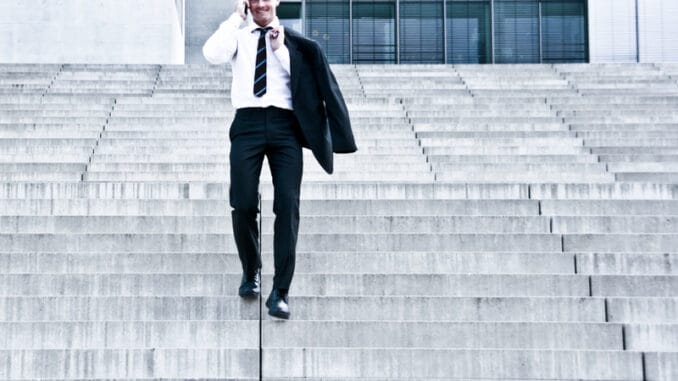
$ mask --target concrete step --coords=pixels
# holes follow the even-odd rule
[[[639,162],[629,162],[607,163],[607,167],[610,172],[678,172],[678,160],[674,161],[655,162],[653,161]]]
[[[80,172],[84,171],[86,166],[85,163],[66,163],[62,162],[58,163],[46,163],[15,162],[11,163],[0,163],[0,174],[6,175],[15,172],[37,172],[35,173],[44,172],[52,173],[59,172]]]
[[[566,216],[570,215],[585,216],[628,216],[633,215],[660,218],[657,216],[673,216],[678,215],[678,202],[667,200],[660,201],[656,200],[636,200],[630,199],[628,200],[544,200],[540,201],[540,214],[554,216]]]
[[[593,123],[569,124],[569,128],[574,131],[600,131],[623,132],[652,132],[656,131],[660,132],[665,131],[674,131],[678,128],[678,124],[674,123],[656,123]]]
[[[209,154],[199,152],[183,154],[135,154],[131,155],[125,154],[104,154],[97,151],[92,156],[92,166],[97,165],[128,165],[155,166],[175,164],[180,165],[188,164],[193,165],[200,165],[198,164],[211,165],[220,164],[226,166],[229,160],[228,156],[228,152]],[[338,155],[334,157],[334,162],[335,166],[345,166],[360,165],[367,162],[371,163],[375,166],[390,165],[396,166],[400,164],[407,165],[426,164],[426,158],[422,153],[397,155],[381,154],[376,153],[370,154],[362,153],[362,150],[354,154],[348,155]],[[304,149],[303,154],[304,163],[306,167],[313,167],[315,164],[315,159],[310,151]],[[587,158],[593,160],[595,156],[588,156]]]
[[[663,351],[678,352],[678,324],[670,324],[666,323],[658,324],[624,324],[625,345],[629,350],[638,351]]]
[[[100,140],[97,145],[103,148],[106,147],[123,148],[128,146],[137,147],[141,145],[146,146],[150,146],[171,147],[180,146],[185,149],[197,149],[205,147],[211,147],[214,149],[222,149],[229,146],[227,138],[221,139],[217,139],[206,137],[204,138],[195,138],[188,140],[180,138],[175,138],[159,139],[155,138],[143,139],[115,139],[109,138]],[[361,148],[374,147],[395,148],[415,146],[417,143],[415,139],[365,139],[360,142]]]
[[[651,113],[653,117],[660,117],[668,119],[675,118],[678,114],[674,109],[659,107],[636,109],[627,106],[623,108],[613,110],[605,109],[583,110],[574,110],[558,111],[555,115],[565,117],[602,117],[617,116],[634,117],[638,115],[642,115],[644,113]]]
[[[452,170],[436,171],[435,176],[437,180],[452,182],[465,182],[469,183],[476,182],[488,182],[525,183],[538,182],[549,183],[572,182],[605,183],[613,183],[617,178],[613,174],[607,173],[582,173],[577,171],[561,172],[544,171],[540,172],[517,173],[505,172],[500,170],[484,172],[475,172],[472,170],[466,171],[462,168],[459,170]]]
[[[187,155],[199,153],[213,155],[224,154],[229,152],[230,144],[225,141],[220,144],[212,143],[207,141],[202,145],[181,145],[179,140],[175,141],[170,144],[160,142],[156,145],[148,145],[143,141],[138,141],[125,145],[106,143],[113,139],[102,139],[96,150],[97,153],[111,154],[142,154],[147,155],[166,154]],[[385,144],[377,146],[361,145],[359,148],[361,153],[372,154],[413,155],[422,154],[422,147],[416,145],[416,139],[406,140],[402,139],[400,146],[389,146]],[[0,139],[0,152],[10,150],[1,145],[2,141]],[[583,151],[585,147],[577,147]]]
[[[258,347],[258,320],[233,320],[231,321],[129,321],[95,322],[0,322],[0,334],[4,338],[2,342],[3,350],[34,350],[65,349],[70,350],[93,349],[117,349],[140,348],[172,349],[176,348],[193,349],[215,348],[252,349]]]
[[[606,299],[608,321],[615,322],[661,323],[678,323],[678,298],[666,297],[610,297]]]
[[[491,138],[478,137],[474,138],[420,138],[421,145],[428,147],[444,147],[465,146],[469,145],[476,146],[506,146],[519,145],[565,147],[574,147],[582,145],[582,140],[577,138],[550,137],[498,138]],[[605,144],[600,144],[595,140],[591,140],[586,142],[588,146],[599,146]],[[611,142],[608,138],[605,142]]]
[[[268,348],[264,351],[263,364],[263,372],[293,379],[305,377],[327,378],[328,377],[357,378],[386,377],[390,379],[408,379],[422,377],[429,379],[444,378],[450,375],[460,379],[519,379],[542,380],[550,379],[567,380],[643,380],[641,352],[620,351],[509,350],[493,349],[482,350],[462,349],[446,349],[404,348],[400,349],[380,348]],[[291,364],[308,364],[293,368],[285,368],[284,373],[280,373],[280,363]]]
[[[88,160],[91,152],[84,152],[79,154],[71,153],[61,153],[57,156],[51,155],[48,153],[31,153],[9,154],[0,154],[0,163],[7,164],[14,163],[19,160],[34,164],[43,163],[51,164],[58,163],[63,163],[67,164],[74,163],[86,163]]]
[[[342,296],[294,296],[294,320],[342,321],[467,321],[471,322],[490,321],[542,322],[605,322],[605,302],[608,307],[608,316],[616,322],[625,322],[637,319],[650,322],[652,318],[639,307],[655,306],[657,311],[675,308],[678,300],[671,298],[612,298],[608,299],[587,297],[490,297],[362,296],[358,297]],[[186,296],[144,297],[90,296],[0,297],[0,321],[7,322],[34,321],[114,321],[235,320],[256,320],[259,316],[258,303],[243,303],[234,291],[233,296],[190,297]],[[675,313],[665,319],[676,318]],[[630,313],[641,314],[634,318]]]
[[[3,117],[8,119],[11,118],[54,118],[71,117],[76,118],[99,117],[108,117],[111,110],[98,110],[100,109],[92,110],[81,109],[79,110],[3,110]]]
[[[508,246],[514,250],[535,251],[562,251],[561,236],[546,233],[540,234],[508,233],[504,234],[442,233],[402,233],[394,234],[326,233],[309,233],[301,232],[298,237],[297,250],[302,251],[351,251],[355,250],[372,251],[503,251]],[[104,252],[121,251],[180,252],[209,251],[231,251],[236,249],[232,235],[223,233],[192,234],[188,233],[132,234],[117,233],[67,234],[26,234],[0,234],[0,243],[5,250],[19,252],[46,251],[70,251],[79,252],[97,250]],[[564,246],[566,251],[622,250],[627,251],[637,251],[640,246],[654,251],[671,250],[675,245],[678,235],[673,234],[659,235],[573,235],[564,235]],[[272,246],[272,237],[264,234],[262,250],[270,250]]]
[[[553,138],[568,139],[578,137],[579,133],[567,131],[416,131],[416,137],[419,138],[433,139],[458,138],[474,138],[487,139],[496,138],[500,139],[517,138]]]
[[[554,144],[550,145],[546,144],[542,145],[531,144],[527,142],[509,145],[507,144],[490,144],[446,145],[442,144],[434,146],[427,146],[423,147],[423,152],[427,155],[526,155],[576,155],[587,154],[591,152],[591,148],[584,147],[583,144],[577,145]]]
[[[334,296],[338,297],[365,296],[488,297],[587,297],[592,295],[589,283],[590,278],[594,296],[653,296],[676,297],[676,276],[596,276],[557,274],[343,274],[314,274],[296,273],[290,293],[291,301],[298,296]],[[46,297],[83,296],[146,296],[150,297],[173,296],[192,296],[199,297],[235,295],[240,284],[242,274],[238,268],[239,273],[199,274],[182,273],[171,274],[0,274],[0,296],[7,297],[34,296]],[[272,285],[272,276],[266,273],[262,278],[262,285]]]
[[[530,186],[530,197],[536,199],[568,199],[573,200],[577,199],[592,200],[617,200],[626,199],[646,200],[669,199],[678,199],[678,186],[670,184],[634,183],[615,182],[614,184],[589,184],[585,183],[575,184],[537,184]]]
[[[443,118],[447,119],[458,118],[493,118],[506,117],[507,109],[489,109],[480,111],[476,109],[467,110],[454,108],[455,109],[444,109],[422,110],[409,106],[407,112],[407,116],[413,119],[432,118]],[[557,115],[547,108],[538,108],[536,109],[514,110],[510,113],[510,118],[522,117],[525,118],[551,118]]]
[[[645,252],[637,253],[625,253],[583,253],[577,254],[577,273],[588,274],[619,275],[625,274],[630,275],[678,275],[678,271],[674,269],[678,263],[678,254],[660,253]]]
[[[648,154],[630,154],[626,155],[622,154],[607,154],[605,155],[599,155],[600,161],[604,162],[613,163],[631,163],[635,162],[650,163],[657,163],[662,164],[666,162],[678,162],[678,154],[674,155],[664,155],[660,154],[656,155]]]
[[[303,232],[311,233],[444,233],[549,233],[551,227],[556,233],[611,232],[629,233],[634,232],[646,232],[669,233],[675,231],[678,218],[664,217],[587,217],[499,216],[399,216],[395,214],[391,216],[302,216],[300,222]],[[217,216],[33,216],[0,216],[0,233],[5,234],[13,233],[52,234],[115,233],[151,234],[170,233],[212,234],[231,230],[231,215]],[[269,217],[264,217],[265,232],[273,233],[273,219]],[[589,230],[590,226],[597,227]]]
[[[588,251],[588,252],[601,251],[640,252],[644,251],[663,252],[674,252],[678,246],[678,234],[672,233],[656,233],[652,234],[644,233],[633,233],[623,234],[619,233],[599,234],[592,233],[580,234],[571,233],[563,236],[563,251]]]
[[[674,297],[678,296],[678,276],[672,275],[599,275],[591,277],[591,295],[597,296],[616,297]]]
[[[646,364],[646,373],[648,378],[652,378],[660,380],[669,380],[676,377],[678,374],[678,353],[674,352],[648,352],[645,354]]]
[[[552,232],[565,234],[574,233],[590,233],[594,234],[605,233],[673,233],[678,232],[678,219],[666,216],[617,216],[613,217],[609,216],[591,216],[587,217],[579,216],[556,216],[552,218]]]
[[[300,273],[319,274],[461,274],[572,274],[575,270],[575,253],[533,252],[428,252],[422,251],[388,252],[305,252],[299,251],[295,271]],[[0,253],[0,266],[5,274],[59,274],[80,273],[103,274],[107,273],[124,274],[177,274],[182,272],[200,274],[229,273],[241,268],[236,251],[228,252],[188,252],[184,253],[122,252],[109,252],[104,255],[94,252],[50,252]],[[265,251],[263,258],[264,274],[271,274],[273,267],[273,254]]]
[[[567,131],[567,127],[559,121],[555,121],[548,123],[512,123],[508,122],[494,123],[486,123],[469,121],[462,124],[458,123],[414,123],[413,126],[414,131],[429,132],[497,132],[511,131],[509,132],[536,131],[544,132],[551,131]]]
[[[264,322],[262,335],[264,346],[271,348],[305,348],[311,350],[315,348],[395,348],[486,349],[536,349],[622,350],[622,326],[614,323],[578,323],[460,322],[408,322],[304,321],[294,319],[283,325],[273,321]],[[28,324],[14,323],[0,323],[0,333],[4,325],[30,331]],[[652,325],[651,331],[674,329],[678,326],[660,326]],[[640,342],[648,340],[632,329]],[[110,329],[114,335],[116,323],[110,323]],[[641,327],[634,325],[624,325],[639,331]],[[177,330],[184,328],[178,323],[166,323],[178,325]],[[636,351],[645,347],[639,342]],[[131,336],[137,336],[134,332],[130,332]],[[93,325],[102,323],[87,323]]]
[[[645,139],[668,138],[678,140],[678,131],[672,131],[580,131],[576,132],[576,136],[584,138],[585,140],[596,139],[628,139],[632,140],[639,139]]]
[[[587,155],[583,154],[577,155],[574,154],[570,155],[546,155],[548,154],[540,155],[474,155],[471,154],[467,155],[428,155],[428,161],[435,165],[446,164],[454,164],[461,165],[489,163],[496,164],[506,163],[523,164],[554,163],[598,163],[598,158],[593,155]]]
[[[130,181],[134,182],[141,181],[179,181],[183,182],[192,181],[209,181],[216,182],[228,179],[229,174],[228,171],[216,172],[209,170],[202,171],[150,172],[131,172],[123,171],[119,172],[109,171],[104,172],[90,171],[83,173],[83,177],[84,181],[105,181],[126,182]],[[422,168],[419,172],[404,173],[398,170],[385,172],[377,170],[368,172],[356,172],[352,171],[344,172],[337,171],[330,175],[323,172],[308,172],[304,173],[303,178],[307,181],[386,181],[394,182],[401,181],[434,181],[434,175],[426,168]],[[264,177],[268,171],[264,170]]]
[[[58,172],[54,173],[44,172],[22,173],[20,172],[16,173],[0,173],[0,181],[23,182],[27,181],[32,182],[38,181],[53,182],[59,182],[64,181],[69,182],[78,181],[82,178],[84,171],[79,171],[77,172]]]
[[[0,205],[0,216],[172,216],[220,216],[229,215],[232,209],[227,200],[209,199],[182,199],[178,200],[164,199],[106,199],[81,198],[77,199],[4,199]],[[369,199],[343,200],[339,199],[311,200],[303,199],[300,203],[300,215],[305,216],[336,216],[340,215],[357,216],[365,215],[378,216],[389,216],[395,213],[402,216],[537,216],[539,212],[540,202],[536,200],[404,200],[393,199],[387,200]],[[575,214],[584,215],[627,214],[637,214],[678,215],[678,203],[671,201],[625,201],[613,202],[597,201],[593,202],[581,201],[542,201],[542,214]],[[262,208],[264,216],[272,216],[272,200],[264,198]]]
[[[258,379],[259,369],[259,351],[257,347],[236,349],[220,348],[198,348],[192,349],[170,348],[83,349],[29,350],[0,350],[0,358],[5,366],[0,367],[0,376],[7,380],[42,379],[94,379],[98,378],[119,379],[156,378],[177,377],[186,379],[195,377],[212,378],[232,378],[254,380]]]
[[[153,172],[179,172],[194,173],[198,172],[228,174],[230,170],[230,165],[222,163],[195,162],[191,163],[182,162],[174,163],[109,162],[108,163],[98,158],[86,167],[89,172],[132,172],[136,173]],[[430,164],[425,163],[422,158],[412,162],[369,162],[367,157],[362,160],[338,161],[335,166],[333,175],[346,171],[359,171],[363,173],[376,172],[391,172],[395,174],[404,175],[412,174],[413,172],[424,173],[430,172]],[[317,163],[307,161],[305,166],[304,177],[313,176],[323,171]],[[271,173],[267,165],[262,167],[262,173]],[[56,168],[60,170],[66,170],[63,165]],[[0,164],[0,171],[6,166]],[[355,173],[354,176],[360,176],[360,173]],[[36,164],[39,169],[45,169]],[[15,168],[10,166],[8,170]],[[159,176],[154,180],[160,180]]]
[[[507,174],[514,175],[518,175],[522,172],[537,173],[547,173],[552,174],[555,172],[565,173],[570,172],[584,174],[600,174],[606,172],[606,163],[573,163],[551,162],[545,160],[538,163],[517,163],[509,161],[502,163],[438,163],[433,163],[433,170],[442,172],[447,171],[451,172],[460,171],[485,172],[499,172],[506,171]]]
[[[448,124],[463,124],[486,123],[501,124],[506,123],[529,124],[555,123],[561,121],[554,116],[499,116],[486,116],[482,115],[470,116],[426,116],[412,117],[408,119],[414,124],[427,124],[431,123]]]
[[[671,155],[678,154],[678,147],[643,146],[636,146],[631,140],[627,145],[623,146],[609,147],[591,147],[590,149],[591,153],[600,155],[611,154],[666,154]]]
[[[390,184],[386,182],[317,183],[307,182],[302,184],[302,198],[307,200],[346,199],[368,200],[373,199],[385,200],[396,199],[478,199],[495,200],[499,199],[582,200],[671,200],[678,199],[678,185],[668,184],[653,184],[616,182],[612,184],[572,183],[534,183],[530,184],[504,183],[430,183],[404,182],[397,184]],[[136,183],[112,182],[33,183],[28,182],[0,183],[0,199],[24,199],[79,198],[108,199],[203,199],[228,200],[228,183],[178,182],[140,182]],[[262,183],[260,190],[264,198],[272,199],[272,186],[268,183]]]
[[[0,199],[25,199],[80,198],[103,199],[207,199],[228,201],[229,184],[225,182],[99,182],[66,182],[62,183],[48,182],[10,182],[0,184]],[[492,183],[481,184],[401,182],[397,184],[385,182],[352,182],[348,183],[332,182],[304,182],[301,188],[302,198],[307,200],[348,199],[366,200],[375,199],[521,199],[528,199],[528,186],[524,184]],[[571,186],[578,191],[566,193],[570,197],[579,197],[583,191],[610,194],[607,198],[626,196],[630,190],[651,199],[661,198],[666,199],[673,199],[674,187],[665,184],[648,187],[639,184],[623,184],[599,185],[584,184]],[[264,199],[273,199],[273,190],[271,184],[262,181],[260,191]],[[542,194],[550,194],[559,190],[556,184],[542,190]],[[556,194],[546,197],[555,198]],[[567,188],[566,183],[560,186]]]
[[[629,173],[616,173],[615,176],[616,179],[621,181],[638,182],[648,182],[661,183],[678,184],[678,173],[674,172],[658,172],[652,173],[640,172],[642,173],[634,172]]]

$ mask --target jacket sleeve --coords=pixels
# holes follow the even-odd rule
[[[332,139],[333,152],[338,153],[351,153],[357,151],[357,149],[351,127],[350,117],[346,104],[335,77],[331,70],[323,52],[318,44],[313,42],[315,49],[314,70],[325,105]]]

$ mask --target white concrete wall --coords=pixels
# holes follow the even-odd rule
[[[591,62],[670,62],[678,62],[678,0],[589,0],[588,4],[589,18],[589,41]]]
[[[678,62],[678,0],[643,0],[639,2],[638,12],[639,22],[639,54],[641,62]]]
[[[588,0],[590,62],[635,62],[637,58],[636,23],[635,0]]]
[[[0,63],[100,63],[123,64],[184,64],[184,40],[174,0],[0,0]]]

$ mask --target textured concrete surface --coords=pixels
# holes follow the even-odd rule
[[[645,380],[672,381],[678,378],[678,221],[678,113],[678,66],[640,65],[336,66],[334,70],[346,97],[360,151],[353,155],[336,155],[336,175],[326,176],[306,151],[296,272],[290,291],[291,321],[272,321],[257,301],[242,301],[236,294],[242,273],[231,235],[228,172],[228,127],[233,116],[229,96],[230,72],[221,66],[91,65],[0,65],[0,379],[259,379],[296,380]],[[272,186],[267,168],[261,173],[263,248],[262,290],[265,299],[272,283]]]

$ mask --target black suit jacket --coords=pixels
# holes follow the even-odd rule
[[[285,43],[290,53],[290,76],[292,100],[295,115],[298,120],[305,139],[304,146],[311,149],[316,159],[325,171],[331,174],[333,170],[333,153],[351,153],[357,150],[346,105],[336,80],[318,43],[301,35],[293,30],[285,28]]]

